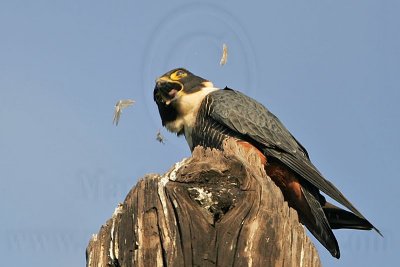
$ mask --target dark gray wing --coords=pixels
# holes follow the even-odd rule
[[[333,233],[330,225],[321,206],[319,201],[314,197],[319,195],[318,189],[315,187],[307,183],[303,183],[301,190],[307,202],[310,207],[310,210],[314,218],[307,218],[301,217],[304,219],[304,223],[312,234],[327,248],[334,257],[340,258],[340,252],[338,244],[336,239]],[[354,217],[358,216],[353,215]]]
[[[360,217],[365,218],[344,196],[331,182],[327,181],[310,161],[306,150],[291,134],[279,120],[275,115],[270,112],[261,104],[247,96],[237,91],[227,88],[213,92],[207,96],[209,111],[209,116],[221,124],[243,135],[248,139],[256,141],[265,154],[276,158],[313,185],[326,194],[346,207]]]

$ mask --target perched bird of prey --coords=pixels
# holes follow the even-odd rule
[[[281,190],[289,206],[297,210],[300,220],[328,251],[336,258],[340,257],[339,245],[331,229],[343,228],[365,230],[375,229],[380,235],[379,230],[374,227],[332,183],[325,179],[310,160],[307,151],[286,128],[274,114],[255,100],[237,91],[228,88],[222,89],[215,88],[211,82],[193,74],[186,69],[178,68],[168,72],[156,80],[156,85],[154,91],[154,99],[158,107],[163,125],[170,131],[185,136],[191,150],[198,146],[221,149],[224,140],[229,137],[233,137],[241,145],[248,149],[252,147],[256,150],[264,165],[267,174]],[[335,206],[327,201],[321,191],[348,209],[348,211]]]
[[[119,100],[115,105],[114,115],[113,120],[113,125],[114,123],[117,127],[122,111],[122,109],[126,108],[132,105],[135,101],[130,99],[125,99],[127,100]]]
[[[226,64],[227,63],[228,51],[227,45],[224,42],[223,47],[223,51],[222,56],[220,61],[220,65],[222,66]]]

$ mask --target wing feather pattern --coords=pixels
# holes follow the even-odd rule
[[[312,188],[306,183],[302,185],[302,192],[307,202],[310,207],[310,210],[313,216],[314,221],[308,221],[312,218],[305,218],[304,222],[309,230],[330,252],[334,257],[339,258],[340,256],[340,252],[338,244],[336,239],[333,233],[329,223],[321,206],[317,199],[316,200],[315,195],[318,195],[317,189],[314,187]]]
[[[366,219],[332,183],[325,179],[322,175],[310,161],[306,149],[296,140],[275,115],[270,112],[261,104],[239,92],[225,87],[225,89],[216,91],[207,96],[209,103],[209,115],[219,123],[241,134],[246,138],[257,142],[261,150],[268,155],[275,157],[317,188],[353,212],[358,216],[364,219]]]

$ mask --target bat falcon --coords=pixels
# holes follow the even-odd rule
[[[286,128],[275,115],[260,103],[238,91],[227,88],[223,89],[215,88],[211,82],[196,75],[183,68],[177,68],[166,73],[156,80],[154,92],[154,100],[158,107],[163,126],[180,136],[184,135],[191,150],[199,145],[210,148],[222,149],[223,141],[230,136],[246,148],[253,147],[258,153],[265,167],[266,173],[282,191],[285,201],[298,212],[299,219],[325,248],[336,258],[340,258],[340,252],[338,244],[332,230],[342,228],[364,230],[374,229],[380,234],[379,230],[374,227],[331,182],[326,179],[311,162],[307,151]],[[321,191],[348,209],[344,210],[326,201]]]

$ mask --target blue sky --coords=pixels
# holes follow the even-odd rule
[[[92,234],[97,232],[138,179],[147,173],[163,173],[174,163],[190,155],[186,142],[162,129],[156,106],[152,99],[155,78],[173,68],[182,66],[203,77],[212,80],[217,87],[231,86],[255,98],[275,113],[308,150],[313,162],[384,234],[385,239],[372,232],[336,231],[343,258],[336,260],[318,244],[323,266],[392,266],[397,262],[400,240],[396,227],[400,219],[398,193],[399,182],[400,90],[400,1],[260,1],[253,3],[242,1],[140,1],[34,1],[3,0],[0,4],[0,209],[1,214],[0,251],[3,266],[69,266],[83,266],[85,262],[85,248]],[[136,99],[135,105],[124,111],[118,128],[112,125],[113,107],[116,101],[124,98]],[[229,46],[228,64],[221,68],[219,64],[223,42]],[[164,146],[154,139],[159,128],[167,140]]]

